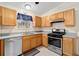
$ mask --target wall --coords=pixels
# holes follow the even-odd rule
[[[62,11],[73,8],[75,8],[75,12],[76,10],[75,15],[75,20],[76,22],[74,27],[65,27],[65,29],[71,32],[76,32],[79,37],[79,2],[64,2],[64,3],[58,6],[53,9],[52,9],[46,13],[41,16],[51,15],[50,14]],[[79,38],[77,38],[76,42],[77,46],[75,47],[77,47],[76,51],[79,56]]]

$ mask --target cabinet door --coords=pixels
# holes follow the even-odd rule
[[[75,10],[73,9],[69,10],[64,12],[65,25],[68,26],[74,26],[75,24]]]
[[[32,23],[35,28],[35,16],[32,16],[32,21],[33,19]]]
[[[50,17],[51,22],[55,21],[54,20],[64,18],[64,14],[63,16],[64,13],[62,12],[58,12],[60,13],[56,13],[50,16]],[[63,19],[63,20],[64,20],[65,19]]]
[[[46,17],[44,15],[42,18],[42,27],[45,27],[46,25]]]
[[[2,25],[2,7],[0,7],[0,25]]]
[[[0,56],[4,56],[4,48],[5,50],[4,45],[4,40],[0,40]]]
[[[48,47],[48,36],[45,34],[43,34],[42,37],[42,45],[46,47]]]
[[[0,7],[0,16],[2,16],[2,7]]]
[[[3,15],[2,18],[3,16],[2,21],[2,25],[16,25],[16,11],[11,9],[5,8],[3,7],[2,11]]]
[[[64,18],[64,14],[63,16],[64,13],[63,12],[59,12],[58,14],[57,12],[57,19],[59,19]],[[64,20],[65,19],[63,19],[63,20]]]
[[[57,14],[54,14],[50,15],[50,21],[52,22],[57,19]]]
[[[35,48],[36,46],[36,38],[34,37],[35,38],[30,38],[31,48]]]
[[[39,46],[41,45],[42,41],[42,34],[38,34],[40,35],[36,37],[36,45]]]
[[[42,27],[50,27],[51,25],[49,16],[46,16],[42,17]]]
[[[42,21],[41,17],[35,16],[35,26],[37,27],[41,27],[42,25]]]
[[[30,46],[30,39],[27,37],[23,37],[22,42],[22,52],[28,51],[31,47]]]
[[[46,23],[45,21],[46,25],[45,23],[46,27],[50,27],[51,25],[49,16],[46,16]]]
[[[70,38],[63,38],[63,53],[66,55],[73,55],[74,53],[74,39]]]

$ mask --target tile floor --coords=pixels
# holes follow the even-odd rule
[[[46,48],[41,46],[41,47],[36,48],[40,51],[38,54],[34,55],[36,56],[61,56],[51,51]]]

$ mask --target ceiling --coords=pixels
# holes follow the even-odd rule
[[[45,13],[54,8],[55,8],[61,4],[63,3],[61,2],[41,2],[37,5],[36,6],[34,2],[0,2],[0,5],[6,6],[17,9],[20,8],[25,9],[24,5],[26,4],[30,4],[32,8],[30,10],[34,13],[39,14],[37,15],[41,15]]]

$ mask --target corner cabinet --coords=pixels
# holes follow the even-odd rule
[[[5,7],[1,7],[0,5],[0,25],[8,25],[15,26],[16,24],[16,11]]]
[[[75,24],[75,9],[69,9],[71,10],[64,11],[64,17],[65,23],[64,21],[65,26],[74,26]]]
[[[70,56],[75,55],[75,39],[73,38],[68,37],[64,37],[63,40],[63,54],[66,55]]]

